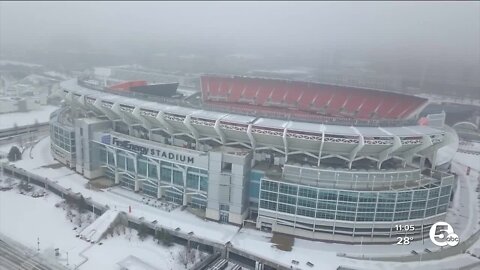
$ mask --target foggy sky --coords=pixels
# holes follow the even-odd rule
[[[315,52],[319,50],[333,48],[419,54],[426,52],[441,57],[456,57],[478,61],[480,44],[480,2],[263,2],[82,2],[0,2],[0,46],[24,48],[43,48],[53,42],[83,49],[131,47],[138,48],[164,43],[196,46],[227,47],[233,51],[242,52]]]

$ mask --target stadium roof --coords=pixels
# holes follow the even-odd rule
[[[173,105],[157,102],[150,102],[131,97],[127,97],[89,89],[83,87],[78,85],[75,79],[61,82],[61,87],[76,93],[103,100],[134,106],[138,106],[145,109],[156,110],[181,115],[188,115],[205,119],[214,120],[220,119],[221,121],[247,125],[252,124],[255,126],[282,130],[287,129],[295,130],[304,132],[319,133],[334,134],[346,136],[357,136],[360,134],[367,137],[378,137],[395,135],[400,136],[431,135],[439,133],[439,130],[428,126],[411,125],[400,127],[368,127],[348,125],[339,125],[312,123],[299,121],[285,120],[257,117],[244,115],[198,109],[184,106],[171,106]]]

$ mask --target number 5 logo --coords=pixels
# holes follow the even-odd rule
[[[459,242],[459,240],[458,235],[455,234],[452,226],[449,224],[445,222],[438,222],[434,224],[433,224],[429,232],[429,236],[431,241],[436,245],[441,247],[449,245],[450,246],[456,246]]]

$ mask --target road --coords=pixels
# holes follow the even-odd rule
[[[64,270],[68,269],[61,265],[54,262],[49,262],[36,252],[33,251],[10,239],[8,239],[4,236],[0,234],[0,270]]]

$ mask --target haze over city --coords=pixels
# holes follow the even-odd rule
[[[183,1],[27,2],[0,1],[0,270],[406,270],[476,270],[480,265],[480,2],[339,1],[335,2],[292,1],[244,2]]]
[[[479,63],[480,33],[480,3],[474,2],[266,2],[185,2],[70,2],[0,2],[0,24],[2,53],[38,50],[47,50],[115,53],[144,54],[168,53],[172,50],[178,53],[243,54],[263,55],[305,61],[316,59],[323,53],[344,53],[362,56],[370,61],[409,59],[412,65],[417,65],[430,58],[475,64]]]

